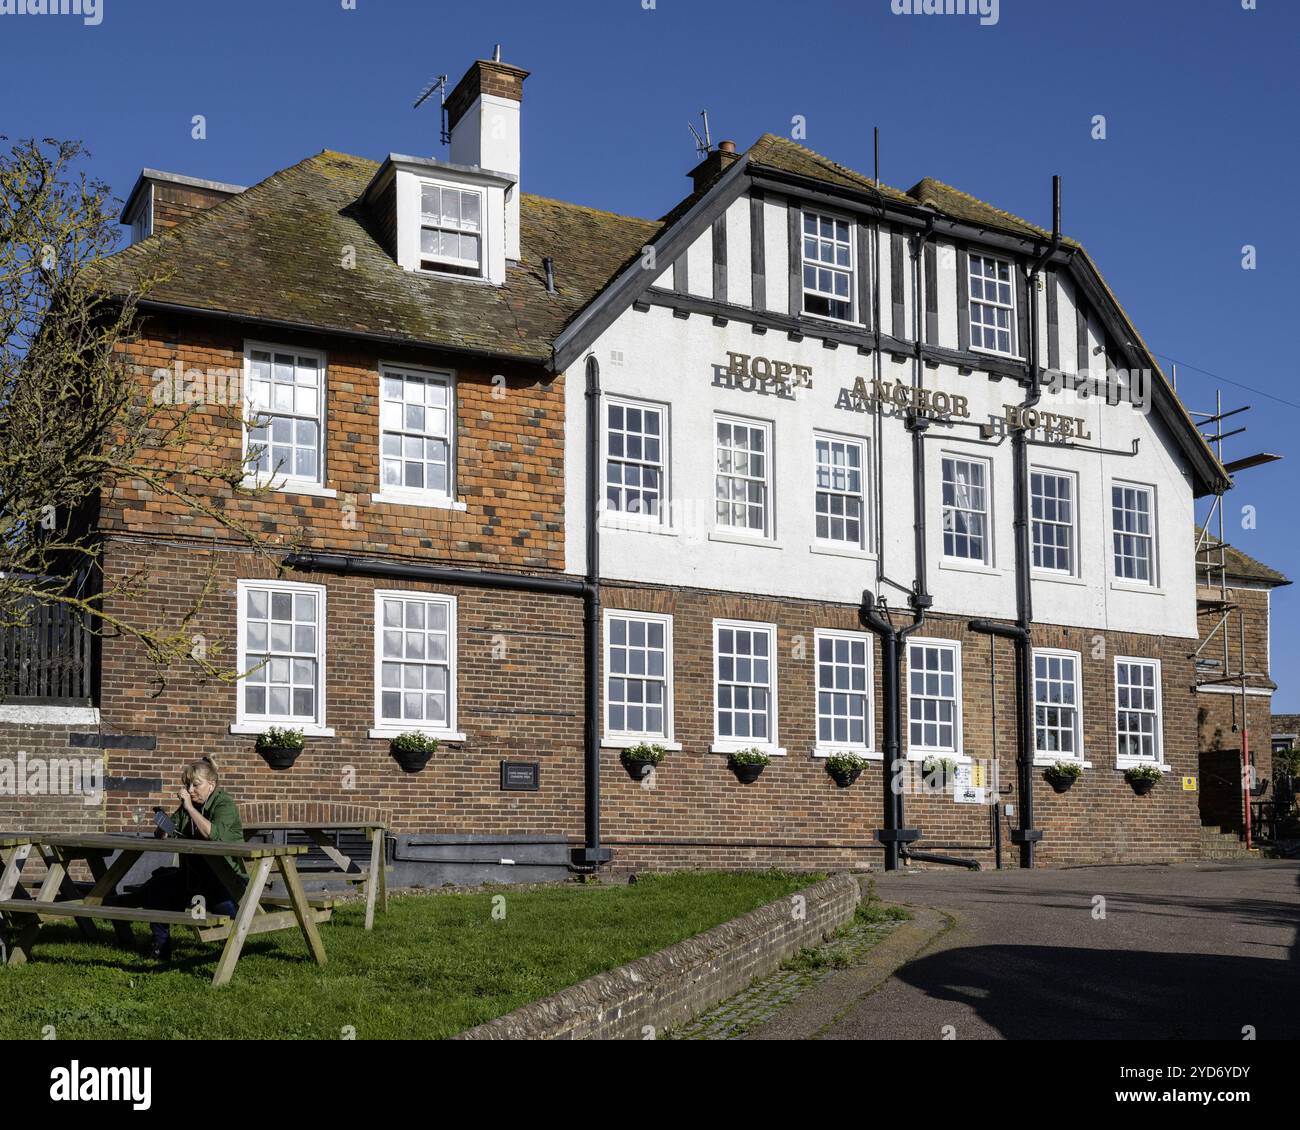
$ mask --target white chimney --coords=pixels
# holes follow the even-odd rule
[[[520,257],[520,207],[518,179],[520,172],[520,117],[523,83],[530,72],[499,61],[499,47],[493,60],[477,60],[456,86],[446,101],[450,138],[450,161],[454,164],[473,166],[514,177],[516,184],[506,192],[504,241],[505,259],[518,261]]]

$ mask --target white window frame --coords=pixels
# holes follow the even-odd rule
[[[421,177],[417,182],[418,192],[416,202],[418,226],[416,236],[416,262],[418,270],[422,273],[464,279],[484,279],[488,278],[487,213],[488,203],[486,190],[479,187],[472,187]],[[442,191],[452,191],[477,197],[479,202],[479,225],[477,230],[461,227],[449,227],[442,224],[440,215],[438,224],[426,224],[423,208],[423,196],[426,188],[436,188]],[[429,259],[423,251],[423,233],[425,229],[477,235],[479,248],[479,260],[475,265],[466,260],[438,257]],[[443,266],[425,266],[426,262]]]
[[[664,403],[619,396],[606,396],[603,413],[601,440],[602,517],[608,524],[644,526],[652,528],[666,528],[671,525],[670,464],[670,406]],[[643,458],[635,460],[623,456],[613,457],[610,452],[609,406],[658,413],[660,420],[660,456],[657,462]],[[658,467],[660,479],[659,496],[659,511],[657,515],[610,508],[608,504],[609,481],[608,476],[609,463],[616,458],[620,463]],[[716,424],[714,434],[716,444]]]
[[[940,511],[940,561],[959,567],[992,568],[995,559],[993,539],[994,517],[993,465],[990,459],[960,451],[945,450],[940,452],[939,461]],[[943,499],[944,477],[943,469],[945,461],[949,460],[983,466],[984,507],[980,510],[968,510],[954,506],[953,510],[959,510],[963,513],[977,513],[983,516],[983,555],[980,559],[948,554],[945,542],[948,531],[944,519],[949,508]]]
[[[236,720],[230,727],[231,734],[259,734],[271,727],[299,729],[307,736],[333,737],[335,731],[326,725],[327,618],[326,589],[323,585],[288,581],[240,579],[236,582],[237,668],[241,676],[236,685]],[[291,716],[248,716],[245,711],[245,683],[243,676],[255,663],[247,657],[247,594],[253,591],[263,591],[269,593],[287,591],[294,594],[313,595],[316,599],[316,659],[315,716],[311,721]]]
[[[868,439],[815,430],[813,438],[814,456],[814,498],[813,531],[814,543],[817,547],[834,551],[854,551],[869,552],[871,548],[870,516],[871,512],[871,447]],[[816,480],[821,465],[818,455],[817,445],[822,442],[855,447],[859,450],[860,491],[856,493],[821,487]],[[818,496],[823,493],[839,497],[857,498],[861,506],[859,519],[860,535],[856,542],[831,538],[822,538],[817,531],[817,520],[820,515],[817,506]]]
[[[1146,657],[1116,656],[1114,661],[1112,685],[1114,713],[1116,768],[1121,770],[1140,765],[1153,765],[1163,771],[1169,771],[1170,767],[1165,761],[1165,748],[1163,728],[1162,660]],[[1154,680],[1155,722],[1154,735],[1155,757],[1136,756],[1120,753],[1119,707],[1119,668],[1121,664],[1137,664],[1154,668]],[[1150,713],[1144,710],[1137,713]]]
[[[1031,465],[1029,469],[1030,530],[1031,536],[1030,552],[1033,572],[1048,577],[1078,577],[1080,573],[1079,530],[1079,476],[1075,472],[1043,466]],[[1056,520],[1038,519],[1033,516],[1033,506],[1034,500],[1033,479],[1036,474],[1059,480],[1064,480],[1070,484],[1071,521],[1067,524]],[[1059,528],[1067,528],[1069,532],[1069,567],[1065,569],[1032,564],[1038,545],[1035,535],[1035,527],[1040,523]]]
[[[410,589],[376,589],[373,594],[373,654],[372,687],[374,729],[370,730],[368,737],[390,739],[400,734],[413,732],[450,742],[465,741],[465,734],[459,730],[458,701],[458,616],[457,599],[454,595]],[[383,631],[382,604],[384,600],[421,601],[446,607],[448,612],[447,699],[447,724],[442,727],[385,719],[382,713],[382,695]]]
[[[874,648],[872,634],[858,631],[818,628],[814,634],[814,697],[813,710],[816,735],[813,756],[827,757],[837,752],[844,751],[869,756],[881,756],[874,748],[875,722],[874,695]],[[822,712],[820,704],[821,688],[821,644],[823,640],[862,643],[865,648],[865,701],[864,739],[863,743],[824,741],[821,737]]]
[[[1060,761],[1079,762],[1084,768],[1092,766],[1086,761],[1084,752],[1082,656],[1079,652],[1067,649],[1045,648],[1033,648],[1032,653],[1034,665],[1034,696],[1035,730],[1034,761],[1036,765],[1048,766]],[[1039,706],[1050,707],[1054,704],[1039,701],[1037,687],[1037,662],[1040,657],[1047,659],[1056,658],[1071,660],[1074,665],[1074,720],[1073,733],[1075,753],[1070,754],[1041,750],[1038,744],[1038,730],[1037,713]]]
[[[927,637],[909,637],[905,645],[907,649],[906,680],[906,699],[907,759],[921,761],[931,757],[948,757],[961,763],[970,760],[964,755],[963,718],[962,647],[961,641]],[[911,706],[914,697],[911,688],[911,650],[912,646],[933,647],[952,651],[954,659],[954,692],[953,747],[931,747],[914,745],[911,739]],[[923,695],[923,699],[937,696]]]
[[[982,252],[970,251],[968,255],[967,287],[969,329],[972,351],[1003,357],[1019,357],[1019,349],[1017,297],[1019,267],[1015,261]],[[976,320],[976,307],[1009,311],[1008,349],[1004,351],[982,344],[984,332],[989,329],[1000,332],[1000,327]],[[997,278],[990,280],[982,273],[977,276],[974,268],[975,260],[994,264],[995,268],[1003,266],[1008,267],[1009,283],[1003,284]],[[984,296],[984,288],[989,282],[1010,287],[1009,301],[991,300]],[[978,297],[975,292],[975,285],[978,281],[981,287],[981,293]],[[975,344],[978,335],[981,344]]]
[[[774,425],[769,421],[719,412],[714,414],[712,423],[713,475],[715,483],[713,513],[715,529],[729,537],[760,541],[772,541],[775,536],[775,478],[773,466]],[[764,525],[762,531],[746,526],[736,526],[720,522],[717,517],[717,505],[722,500],[717,497],[717,480],[724,475],[719,468],[720,443],[717,429],[720,423],[762,431],[764,435],[764,505],[763,509]],[[737,475],[734,471],[726,474],[728,479],[751,482],[758,481],[754,475]],[[735,502],[727,500],[729,512]]]
[[[673,615],[638,610],[605,608],[603,617],[602,686],[601,697],[603,746],[614,748],[627,748],[644,743],[661,745],[670,750],[681,750],[681,745],[674,740],[673,680]],[[662,624],[664,631],[664,695],[663,706],[664,724],[662,733],[616,731],[609,729],[609,684],[612,672],[610,656],[611,644],[611,621],[616,619]]]
[[[1158,589],[1160,581],[1158,526],[1158,502],[1156,485],[1118,479],[1110,481],[1110,489],[1107,500],[1110,519],[1111,540],[1110,551],[1110,570],[1113,581],[1119,586],[1140,589]],[[1148,499],[1148,512],[1149,533],[1144,535],[1118,531],[1115,520],[1114,492],[1117,488],[1123,490],[1133,490],[1145,493]],[[1148,575],[1146,580],[1121,576],[1118,566],[1118,554],[1115,539],[1120,536],[1145,538],[1149,546]]]
[[[802,208],[799,225],[799,253],[800,315],[843,324],[858,324],[856,223],[852,218],[829,211]],[[808,217],[816,218],[819,227],[822,220],[846,224],[849,265],[826,263],[819,259],[807,259],[805,241],[809,237],[804,230]],[[833,302],[845,301],[843,297],[814,288],[808,288],[804,281],[804,270],[810,265],[816,270],[826,270],[846,275],[848,279],[848,316],[842,317],[832,314],[815,313],[806,309],[809,295]],[[822,238],[819,230],[817,237],[819,243]],[[833,243],[839,244],[839,240],[834,238]]]
[[[244,485],[251,487],[268,487],[280,491],[335,497],[337,492],[324,486],[327,480],[327,359],[324,351],[246,339],[244,348],[242,399],[243,417],[241,428],[241,454],[245,470]],[[316,360],[318,373],[316,422],[318,430],[317,457],[318,474],[313,478],[277,471],[260,471],[248,463],[250,448],[250,426],[262,417],[286,416],[295,420],[309,417],[304,413],[257,409],[252,403],[252,374],[253,352],[269,352],[273,370],[277,353],[294,355],[296,368],[298,358],[309,357]]]
[[[773,623],[753,622],[716,618],[713,622],[713,720],[714,736],[711,753],[728,753],[743,749],[757,748],[771,755],[783,756],[787,751],[779,746],[778,719],[778,698],[777,625]],[[718,732],[720,677],[720,632],[727,629],[763,632],[768,635],[769,680],[767,685],[769,705],[768,711],[769,735],[766,741],[731,736],[723,737]]]
[[[458,500],[456,465],[458,447],[457,438],[457,406],[458,388],[456,371],[381,361],[379,366],[377,430],[378,453],[377,460],[378,491],[370,496],[373,502],[412,506],[423,506],[464,511],[467,504]],[[447,491],[385,484],[383,471],[385,429],[383,418],[384,390],[383,383],[386,378],[404,379],[408,376],[444,384],[447,394]],[[402,435],[415,434],[403,427],[394,434]],[[425,431],[424,438],[442,438]]]

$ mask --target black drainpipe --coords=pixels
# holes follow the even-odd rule
[[[1032,618],[1031,551],[1029,503],[1028,432],[1022,419],[1012,430],[1017,599],[1017,620],[1014,627],[984,620],[971,621],[971,630],[1010,639],[1014,642],[1017,678],[1018,736],[1017,770],[1019,799],[1019,826],[1011,832],[1011,842],[1020,844],[1022,868],[1033,868],[1035,844],[1042,839],[1042,831],[1034,827],[1033,804],[1033,766],[1035,751],[1034,680],[1031,631]],[[1060,176],[1053,177],[1053,233],[1050,245],[1031,265],[1028,272],[1029,312],[1029,383],[1021,412],[1033,408],[1042,400],[1037,281],[1042,269],[1060,247]]]
[[[599,667],[601,606],[599,525],[601,492],[600,459],[601,388],[599,362],[593,353],[586,360],[586,470],[587,492],[586,523],[586,575],[584,587],[584,657],[585,845],[579,856],[580,862],[593,868],[612,859],[613,851],[600,845],[600,704]]]

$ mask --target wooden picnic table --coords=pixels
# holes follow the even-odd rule
[[[305,833],[336,866],[337,870],[311,873],[313,878],[336,879],[363,883],[366,901],[365,930],[372,930],[376,906],[383,912],[387,912],[386,862],[384,850],[386,827],[383,823],[360,821],[264,821],[243,824],[246,838],[262,834],[294,831]],[[362,866],[345,854],[331,842],[328,833],[339,831],[361,831],[370,843],[370,857],[368,866]]]
[[[332,905],[328,900],[310,900],[304,892],[294,858],[306,852],[306,845],[247,844],[120,834],[75,834],[17,833],[0,836],[5,868],[0,873],[8,881],[12,864],[16,862],[12,887],[0,903],[0,913],[16,931],[6,963],[12,967],[27,962],[44,920],[61,917],[88,922],[102,919],[111,923],[120,943],[132,946],[131,922],[193,927],[203,941],[226,941],[211,983],[215,987],[229,983],[247,937],[298,926],[317,965],[326,965],[326,955],[316,924],[329,918]],[[225,866],[211,867],[238,907],[233,918],[210,914],[202,904],[180,911],[157,911],[113,903],[116,887],[145,853],[178,854],[213,860],[223,857],[245,861],[250,875],[242,892],[236,876]],[[40,848],[48,866],[46,875],[35,897],[19,888],[20,861],[34,846]],[[95,883],[84,896],[75,886],[69,887],[68,866],[78,858],[87,862]],[[287,894],[283,899],[263,894],[273,870],[283,879]]]

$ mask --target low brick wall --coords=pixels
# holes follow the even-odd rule
[[[644,1039],[686,1019],[746,988],[753,978],[769,973],[802,948],[814,946],[852,917],[860,897],[859,882],[848,874],[837,875],[668,948],[601,974],[458,1035],[456,1039],[485,1040],[516,1039]]]

